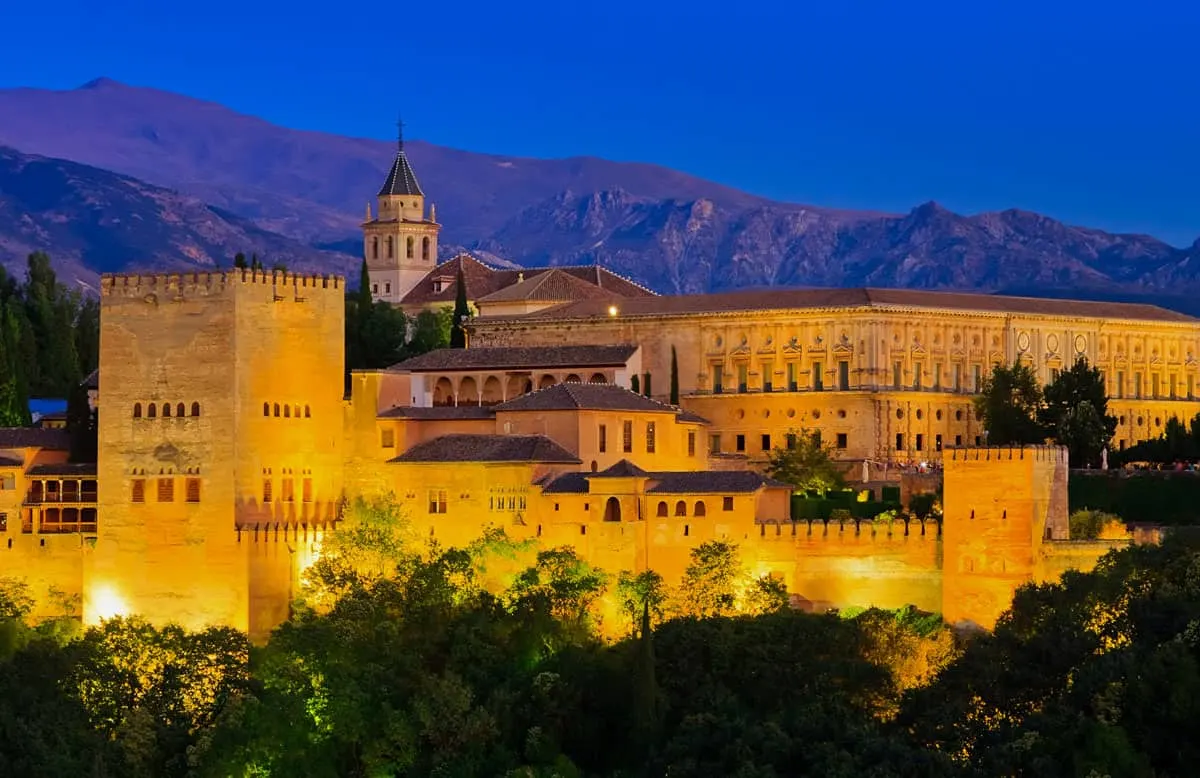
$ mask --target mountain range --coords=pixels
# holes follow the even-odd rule
[[[776,285],[906,287],[1154,299],[1200,292],[1200,242],[1178,249],[1148,236],[1112,234],[1017,210],[963,216],[930,202],[903,214],[840,210],[772,201],[662,167],[589,158],[542,160],[467,152],[409,140],[405,149],[443,226],[442,251],[470,250],[485,260],[529,266],[600,263],[662,293],[693,292]],[[355,273],[360,250],[359,223],[392,162],[394,143],[289,129],[191,97],[99,79],[74,90],[0,89],[0,223],[0,261],[12,267],[31,249],[46,249],[64,272],[87,284],[100,272],[146,267],[185,268],[227,264],[238,250],[298,268]]]

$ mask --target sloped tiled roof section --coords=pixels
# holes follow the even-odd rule
[[[560,269],[555,268],[502,288],[483,297],[476,297],[478,302],[487,303],[530,301],[543,302],[564,302],[601,299],[608,300],[621,297],[616,293],[580,279]]]
[[[410,163],[404,150],[401,147],[398,151],[388,175],[377,196],[399,195],[406,196],[424,196]]]
[[[70,450],[70,436],[66,429],[58,429],[23,427],[0,428],[0,449],[36,448],[60,451]]]
[[[423,372],[469,370],[525,370],[557,368],[592,368],[624,366],[637,350],[638,346],[631,344],[616,345],[584,346],[510,347],[492,347],[457,349],[437,349],[393,365],[387,370],[396,371]]]
[[[762,488],[790,488],[785,484],[751,471],[644,472],[632,465],[628,473],[639,473],[653,483],[646,491],[650,494],[672,495],[679,494],[745,494],[755,492]],[[598,474],[582,473],[566,473],[545,481],[542,492],[549,494],[559,493],[586,494],[590,492],[589,479],[604,477],[608,470]]]
[[[637,412],[653,412],[679,414],[680,410],[676,407],[649,398],[613,384],[591,384],[566,382],[526,394],[496,406],[497,411],[613,410]]]
[[[552,267],[536,267],[521,269],[502,269],[496,271],[502,286],[514,285],[522,275],[527,279],[532,279],[541,274],[553,271],[558,271],[595,286],[614,296],[625,298],[657,297],[655,292],[607,269],[598,265],[573,265]]]
[[[648,472],[626,459],[623,459],[602,471],[591,475],[591,477],[610,478],[637,477],[644,477],[648,475]]]
[[[1020,297],[971,293],[865,288],[843,289],[803,289],[782,287],[711,294],[667,296],[625,299],[618,304],[618,317],[659,316],[674,316],[819,308],[873,308],[877,309],[910,308],[1005,314],[1016,314],[1190,323],[1200,323],[1200,319],[1149,304],[1124,303]],[[609,316],[609,302],[586,300],[561,305],[521,316],[525,319],[588,319]]]
[[[487,435],[453,434],[439,437],[416,445],[391,461],[406,463],[473,462],[514,462],[580,464],[580,459],[546,436],[536,435]]]
[[[436,266],[409,291],[401,301],[402,305],[410,305],[443,303],[453,305],[456,298],[456,278],[460,267],[463,272],[467,287],[469,299],[478,299],[500,289],[500,279],[496,270],[467,254],[461,254]],[[440,290],[436,289],[434,281],[440,278],[450,279],[448,283],[442,284]]]
[[[404,406],[394,407],[380,412],[376,417],[383,419],[445,420],[486,420],[494,417],[494,410],[489,406],[462,405],[460,406],[442,406],[424,407]]]

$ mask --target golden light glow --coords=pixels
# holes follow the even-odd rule
[[[94,623],[112,618],[128,616],[130,612],[129,607],[115,587],[106,583],[100,583],[93,588],[87,622]]]
[[[610,305],[608,309],[608,313],[610,317],[615,317],[618,313],[618,309],[616,305]]]

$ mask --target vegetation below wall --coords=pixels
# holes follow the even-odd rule
[[[1089,509],[1115,514],[1128,523],[1142,523],[1181,526],[1200,524],[1200,474],[1145,471],[1129,474],[1118,471],[1071,472],[1069,480],[1069,507],[1072,512]]]
[[[393,506],[359,503],[308,576],[296,616],[256,650],[237,631],[157,629],[131,618],[73,634],[62,619],[31,628],[20,621],[29,603],[11,581],[0,598],[0,775],[22,776],[510,776],[821,776],[1186,775],[1200,757],[1200,742],[1190,736],[1200,712],[1200,553],[1181,544],[1134,548],[1108,555],[1092,574],[1068,573],[1061,584],[1024,587],[994,632],[957,643],[935,615],[867,610],[817,616],[790,611],[778,582],[746,576],[730,543],[700,545],[677,587],[652,574],[608,576],[564,549],[537,550],[493,532],[466,550],[417,549]],[[602,638],[606,617],[626,637]]]

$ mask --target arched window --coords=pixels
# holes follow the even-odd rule
[[[177,404],[176,411],[176,416],[181,417],[185,416],[185,404],[181,402]]]
[[[414,249],[415,245],[413,236],[408,236],[406,243],[406,257],[410,259],[414,257]]]
[[[379,240],[377,236],[372,239],[372,259],[379,259]]]
[[[427,236],[422,238],[422,259],[427,261],[430,257],[430,238]]]
[[[267,402],[263,402],[263,413],[264,417],[270,417],[270,404]]]
[[[283,410],[283,414],[285,418],[290,418],[291,414],[291,407],[284,404]]]
[[[682,499],[676,503],[675,510],[675,516],[680,517],[686,516],[686,504]]]
[[[304,418],[311,418],[310,406],[305,404],[304,409]]]
[[[147,418],[156,418],[157,414],[157,406],[153,403],[149,403],[147,409]]]
[[[394,238],[391,236],[387,236],[387,258],[392,259],[394,256]]]
[[[141,403],[135,403],[133,407],[133,418],[142,418],[142,407]]]
[[[191,416],[196,417],[200,417],[200,404],[197,402],[193,402],[191,406]]]
[[[706,515],[706,507],[704,501],[697,501],[695,504],[693,514],[695,516],[701,517]]]
[[[657,506],[657,510],[656,517],[668,517],[668,504],[664,501],[660,501]]]
[[[299,405],[295,405],[293,410],[293,414],[295,418],[301,418],[301,409]]]
[[[604,374],[600,373],[596,373],[590,378],[589,382],[593,384],[602,384],[606,383],[606,378]]]
[[[280,417],[280,406],[277,402],[273,406],[273,413],[274,417]]]
[[[171,405],[168,403],[162,403],[162,417],[166,418],[171,416]]]

